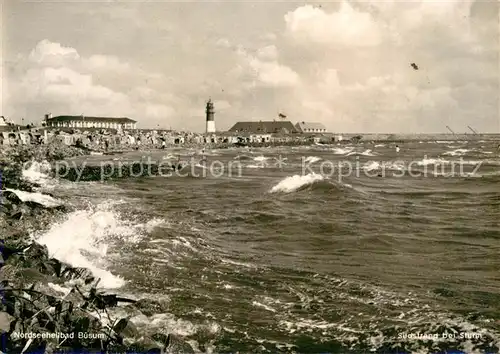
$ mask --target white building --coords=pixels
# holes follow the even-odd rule
[[[113,117],[89,117],[81,115],[82,116],[61,116],[51,117],[51,115],[46,115],[45,123],[48,127],[85,128],[121,129],[136,129],[136,121],[126,117],[121,117],[117,118]]]
[[[327,131],[326,127],[323,124],[314,122],[306,122],[302,121],[304,122],[298,122],[295,126],[298,132],[303,133],[326,133]]]

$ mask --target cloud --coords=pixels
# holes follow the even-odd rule
[[[252,55],[245,49],[238,47],[236,51],[240,59],[240,63],[237,67],[240,77],[244,78],[249,88],[262,87],[266,87],[283,88],[297,86],[300,82],[300,76],[291,68],[278,62],[278,52],[276,46],[267,46],[258,49],[256,55]]]
[[[278,59],[278,51],[275,45],[271,45],[258,49],[257,53],[257,57],[262,60],[267,60],[274,61]]]
[[[130,83],[137,79],[137,74],[144,79],[154,78],[156,74],[146,73],[113,56],[103,55],[93,55],[89,57],[81,57],[75,48],[68,47],[46,40],[41,40],[25,59],[21,57],[16,67],[23,67],[27,70],[9,81],[10,98],[9,102],[10,114],[26,117],[30,120],[40,120],[44,112],[51,112],[55,114],[80,114],[104,116],[127,116],[141,120],[148,120],[146,125],[154,126],[163,120],[172,116],[175,110],[169,106],[167,102],[162,102],[163,97],[156,95],[156,91],[147,87],[137,88],[121,91],[96,81],[105,81],[106,75],[118,74],[121,78],[121,82]]]
[[[341,1],[339,10],[331,13],[328,13],[319,8],[309,5],[300,7],[291,12],[287,13],[284,17],[287,31],[293,38],[306,42],[311,42],[319,44],[325,44],[349,46],[375,46],[381,43],[382,37],[381,31],[377,22],[375,22],[370,13],[361,11],[355,9],[346,1]]]
[[[325,3],[321,7],[280,2],[259,6],[246,2],[236,2],[229,7],[169,2],[137,6],[131,3],[54,5],[50,10],[63,15],[57,23],[47,21],[55,15],[42,5],[29,12],[27,5],[12,3],[5,20],[11,30],[4,53],[3,113],[19,120],[21,116],[41,117],[46,112],[66,114],[92,111],[102,115],[126,115],[137,119],[142,126],[171,125],[200,131],[204,129],[204,104],[210,95],[215,102],[217,127],[224,130],[239,120],[272,119],[282,110],[293,121],[313,120],[322,122],[332,131],[383,132],[441,132],[448,125],[458,132],[470,125],[481,131],[498,131],[500,124],[498,113],[499,70],[498,65],[498,4],[479,0],[413,0],[409,2],[390,0],[367,2],[357,0]],[[75,21],[84,19],[93,25],[85,33],[74,26]],[[123,19],[135,18],[132,28]],[[420,70],[414,70],[409,63],[416,63]],[[129,38],[126,43],[116,38]]]
[[[83,65],[87,68],[92,71],[97,70],[111,70],[121,72],[130,72],[132,69],[130,64],[121,62],[116,56],[102,55],[93,55],[88,58],[83,59]]]
[[[288,46],[284,47],[289,53],[280,52],[280,58],[292,58],[292,51],[302,47],[309,64],[303,65],[300,71],[302,85],[295,92],[296,102],[294,110],[299,115],[315,118],[335,130],[385,132],[390,131],[413,132],[417,131],[430,132],[444,131],[446,124],[464,130],[471,123],[484,132],[500,128],[498,113],[498,43],[493,43],[491,33],[497,30],[498,23],[487,25],[475,20],[471,9],[474,1],[416,1],[409,3],[385,1],[368,4],[350,5],[344,2],[334,11],[328,11],[307,5],[299,7],[285,15],[286,32],[288,36]],[[419,67],[418,72],[409,66],[414,61]],[[488,49],[497,46],[491,54]]]
[[[69,47],[65,47],[58,43],[53,43],[46,39],[39,42],[29,55],[29,60],[36,63],[40,65],[56,66],[57,65],[64,65],[72,61],[76,61],[80,59],[80,57],[76,49]]]

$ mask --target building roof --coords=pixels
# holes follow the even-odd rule
[[[250,121],[248,122],[238,122],[228,131],[233,132],[249,132],[258,134],[269,133],[277,133],[281,132],[288,133],[295,133],[298,131],[290,121]]]
[[[56,116],[48,119],[48,121],[83,121],[100,122],[123,123],[136,123],[136,121],[131,119],[127,117],[99,117],[85,116],[81,115],[79,116],[68,116],[64,115],[66,116]]]
[[[326,130],[326,128],[322,123],[312,122],[305,122],[301,121],[303,122],[299,122],[296,124],[296,128],[299,130],[313,129],[314,130]]]

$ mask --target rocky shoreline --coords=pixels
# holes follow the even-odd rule
[[[46,145],[35,147],[20,147],[0,151],[1,186],[0,191],[0,228],[3,236],[0,241],[0,280],[3,299],[0,312],[1,348],[2,353],[66,353],[78,351],[101,353],[194,353],[194,349],[180,338],[170,334],[160,332],[149,335],[142,334],[128,318],[112,318],[109,314],[111,309],[121,306],[127,307],[133,312],[139,312],[147,316],[167,308],[165,304],[152,300],[132,300],[98,290],[99,281],[88,269],[75,267],[51,257],[46,246],[34,242],[30,235],[32,231],[46,228],[55,220],[64,216],[69,210],[64,206],[49,207],[33,201],[23,201],[15,192],[33,192],[38,186],[24,180],[22,175],[24,163],[31,161],[52,161],[87,154],[85,150],[63,145]]]

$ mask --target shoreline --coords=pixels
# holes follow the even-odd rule
[[[40,185],[24,180],[22,164],[29,161],[52,162],[60,159],[87,154],[80,149],[59,145],[48,145],[41,148],[16,148],[0,151],[0,228],[3,234],[0,246],[0,275],[2,282],[3,301],[0,312],[0,326],[5,347],[1,350],[8,353],[40,351],[50,353],[55,352],[71,352],[78,350],[104,352],[137,352],[160,353],[167,351],[194,353],[193,348],[179,337],[164,333],[143,335],[128,318],[110,318],[108,310],[118,307],[126,307],[147,316],[155,309],[165,308],[165,304],[153,300],[125,298],[98,288],[100,280],[87,268],[75,267],[50,256],[48,248],[32,239],[32,231],[47,229],[53,222],[63,219],[72,209],[63,204],[50,206],[34,201],[23,200],[22,192],[33,193]]]

